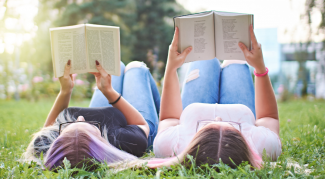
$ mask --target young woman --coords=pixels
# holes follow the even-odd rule
[[[65,157],[71,162],[72,167],[84,165],[83,159],[96,159],[97,161],[110,163],[123,160],[133,160],[143,155],[148,147],[150,147],[156,134],[158,125],[158,113],[160,102],[160,98],[158,90],[154,81],[147,67],[141,62],[132,62],[125,67],[121,62],[121,77],[108,75],[97,60],[96,65],[99,73],[93,73],[96,79],[97,88],[90,103],[90,108],[68,107],[74,83],[72,76],[70,74],[71,65],[69,60],[65,68],[64,76],[59,78],[61,89],[59,94],[45,122],[43,129],[39,132],[35,134],[24,155],[25,160],[32,160],[40,162],[39,157],[43,152],[45,166],[49,169],[53,169],[61,165]]]
[[[149,162],[149,166],[153,167],[168,166],[177,163],[183,163],[188,161],[186,154],[192,155],[196,161],[197,165],[208,163],[209,165],[219,163],[220,159],[231,167],[234,168],[244,161],[248,161],[253,167],[259,167],[262,159],[264,149],[268,157],[275,161],[281,153],[281,142],[279,136],[279,120],[276,99],[269,78],[267,74],[268,70],[265,66],[262,55],[261,46],[257,41],[251,25],[250,32],[253,48],[250,52],[242,42],[238,44],[243,52],[248,64],[255,68],[255,93],[251,75],[248,66],[246,62],[235,60],[225,60],[220,68],[220,62],[216,59],[192,62],[190,65],[187,78],[182,91],[182,97],[179,93],[178,77],[176,71],[183,63],[186,57],[193,48],[189,47],[181,54],[177,52],[178,38],[178,30],[176,27],[174,38],[170,47],[163,88],[161,102],[160,121],[158,129],[158,133],[155,139],[153,147],[154,152],[157,157],[172,157],[174,158],[153,162]]]

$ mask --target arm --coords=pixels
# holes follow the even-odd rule
[[[59,79],[61,85],[60,92],[54,103],[52,108],[45,122],[44,127],[47,127],[54,124],[55,121],[60,112],[61,112],[66,108],[68,107],[72,91],[74,84],[73,78],[70,74],[71,64],[70,66],[71,61],[69,60],[65,67],[64,75],[61,77]]]
[[[121,111],[125,117],[128,125],[137,125],[145,132],[147,137],[148,137],[150,129],[147,123],[141,114],[129,103],[122,97],[121,97],[119,101],[113,105],[113,106]],[[98,88],[104,95],[108,100],[109,102],[113,102],[116,101],[120,94],[115,91],[111,85],[111,75],[108,74],[102,67],[99,63],[100,62],[96,61],[96,67],[99,72],[95,73],[91,73],[95,76],[96,82]]]
[[[279,135],[279,118],[278,113],[277,104],[270,80],[268,75],[260,77],[255,77],[255,100],[256,116],[257,120],[256,122],[256,126],[263,126],[268,128],[274,132]],[[261,46],[257,41],[252,26],[250,26],[250,32],[253,48],[250,52],[247,48],[243,43],[239,43],[239,46],[243,52],[248,63],[255,68],[257,74],[261,74],[266,72],[265,66],[262,53]]]
[[[169,48],[169,53],[165,73],[162,93],[161,98],[160,117],[160,121],[158,132],[170,126],[177,125],[183,110],[182,107],[182,103],[181,98],[178,78],[177,74],[177,70],[184,62],[186,57],[193,48],[189,47],[181,54],[177,52],[178,42],[178,38],[179,30],[176,26],[174,37],[172,42]]]

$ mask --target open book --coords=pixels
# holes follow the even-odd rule
[[[222,60],[230,60],[234,59],[239,60],[246,60],[241,50],[238,46],[238,42],[243,42],[251,50],[251,45],[249,27],[253,22],[253,14],[245,14],[225,12],[209,11],[200,13],[181,16],[174,17],[174,25],[179,28],[179,34],[178,51],[181,52],[189,46],[194,48],[184,61],[188,62],[200,60],[208,60],[216,57]]]
[[[87,24],[86,24],[54,28],[50,28],[51,45],[53,66],[55,77],[61,77],[64,73],[64,68],[68,60],[71,59],[71,69],[70,73],[76,73],[97,72],[95,61],[97,60],[108,73],[113,75],[120,76],[120,38],[119,27]]]

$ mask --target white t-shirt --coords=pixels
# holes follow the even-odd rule
[[[171,157],[180,154],[186,148],[193,138],[196,133],[197,121],[202,120],[213,120],[217,117],[221,117],[222,121],[232,121],[241,123],[241,132],[251,149],[261,157],[265,148],[266,154],[274,160],[282,153],[281,142],[277,134],[269,129],[262,126],[255,126],[255,118],[253,113],[247,106],[240,104],[215,104],[193,103],[185,108],[181,115],[179,125],[169,127],[163,131],[160,132],[156,137],[153,144],[153,150],[157,158],[158,157]]]

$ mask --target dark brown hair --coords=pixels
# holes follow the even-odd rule
[[[244,138],[240,132],[235,129],[229,127],[213,126],[209,126],[199,131],[189,145],[188,150],[186,153],[193,156],[196,165],[199,166],[203,164],[207,164],[211,165],[219,163],[219,158],[224,163],[228,165],[232,168],[235,168],[243,162],[248,161],[253,167],[254,165],[252,155],[248,146]],[[190,165],[191,163],[188,158],[184,155],[183,165]]]

